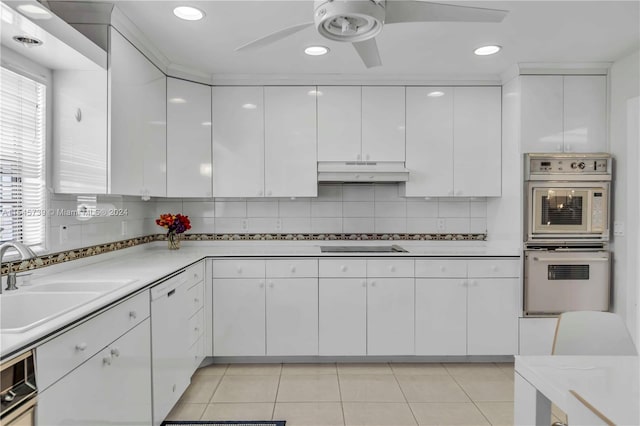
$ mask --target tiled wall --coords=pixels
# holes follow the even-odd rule
[[[451,198],[437,198],[429,199],[400,197],[398,184],[321,184],[316,198],[281,199],[217,199],[213,200],[169,199],[155,201],[155,217],[162,213],[182,213],[190,216],[194,233],[486,233],[487,199]]]
[[[92,202],[91,197],[86,197],[73,195],[55,194],[49,198],[49,213],[47,217],[47,251],[54,252],[122,240],[158,232],[159,228],[154,224],[155,202],[144,202],[138,197],[106,196],[98,196],[96,201]],[[78,208],[78,204],[92,204],[96,207],[96,213],[93,217],[86,219],[73,214]]]

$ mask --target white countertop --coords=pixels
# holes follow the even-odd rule
[[[14,294],[27,290],[29,286],[43,285],[54,282],[90,280],[111,281],[136,280],[115,290],[104,294],[46,323],[21,333],[0,333],[0,358],[13,355],[34,346],[57,331],[195,262],[208,257],[278,257],[282,256],[299,257],[453,257],[461,256],[486,257],[520,256],[520,249],[490,248],[485,242],[465,241],[382,241],[371,241],[260,241],[182,242],[181,250],[169,251],[165,242],[158,242],[82,259],[34,270],[29,284],[18,283],[19,289],[9,294]],[[406,249],[409,253],[321,253],[320,246],[334,245],[338,246],[387,245],[396,244]]]

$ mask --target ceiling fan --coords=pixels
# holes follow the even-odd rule
[[[351,42],[367,68],[382,65],[375,38],[382,30],[384,24],[391,24],[413,22],[488,22],[493,23],[502,22],[508,11],[491,9],[451,5],[413,0],[314,0],[314,21],[298,24],[282,29],[236,48],[235,51],[245,51],[263,47],[311,26],[315,26],[318,33],[329,40],[345,42]]]

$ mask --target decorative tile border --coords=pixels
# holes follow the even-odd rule
[[[182,240],[187,241],[379,241],[486,241],[487,234],[208,234],[182,234]],[[44,255],[33,259],[2,264],[0,275],[6,275],[9,271],[18,273],[97,255],[102,254],[157,241],[165,241],[167,238],[166,234],[155,234],[146,236],[102,244]]]

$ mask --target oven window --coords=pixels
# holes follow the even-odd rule
[[[547,191],[549,192],[541,197],[541,225],[574,225],[579,226],[583,225],[583,213],[584,197],[573,193],[570,191]]]
[[[548,280],[552,281],[555,280],[589,280],[589,265],[562,264],[560,265],[548,265]]]

